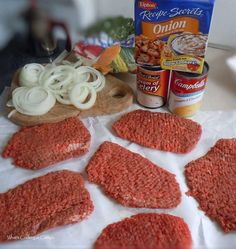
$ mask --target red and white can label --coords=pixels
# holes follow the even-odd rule
[[[140,104],[146,107],[151,108],[156,108],[160,107],[164,105],[167,99],[168,86],[169,82],[169,76],[170,72],[162,69],[149,67],[150,68],[144,67],[138,67],[137,78],[137,99]]]
[[[171,83],[171,91],[177,95],[180,96],[186,96],[184,97],[190,96],[197,95],[204,91],[206,86],[207,79],[207,75],[203,76],[205,77],[194,79],[196,78],[186,78],[178,76],[174,73],[173,72]]]
[[[170,88],[169,101],[168,100],[169,110],[173,113],[185,117],[189,117],[195,115],[198,110],[200,109],[202,102],[208,77],[207,72],[201,76],[197,77],[186,76],[183,74],[173,71],[172,76]]]
[[[145,93],[152,95],[160,96],[161,97],[166,98],[167,94],[169,78],[169,71],[161,70],[160,71],[156,71],[146,70],[140,67],[138,68],[137,79],[137,88]]]

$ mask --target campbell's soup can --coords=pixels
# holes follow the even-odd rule
[[[161,107],[166,104],[169,82],[170,71],[164,70],[163,70],[159,67],[142,66],[138,66],[137,77],[137,102],[141,105],[145,107],[153,109]]]
[[[175,114],[184,117],[190,117],[196,114],[199,109],[200,109],[202,102],[208,77],[209,66],[205,61],[203,73],[201,75],[197,74],[186,73],[173,71],[172,74],[170,86],[170,90],[168,103],[170,111]]]

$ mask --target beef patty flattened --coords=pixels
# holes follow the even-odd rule
[[[228,232],[236,230],[236,139],[221,139],[216,144],[206,155],[197,160],[190,162],[186,167],[185,174],[189,188],[188,195],[192,196],[198,201],[200,209],[204,211],[209,217],[219,223],[219,224],[225,232]]]
[[[178,217],[166,214],[139,214],[131,217],[118,222],[107,226],[97,240],[95,244],[94,249],[190,249],[192,244],[191,234],[187,225],[184,220]]]
[[[22,128],[19,132],[15,133],[8,143],[3,153],[3,157],[6,158],[10,157],[14,159],[14,164],[19,167],[35,170],[40,169],[59,162],[75,157],[81,156],[88,152],[90,144],[91,137],[89,132],[83,124],[78,118],[70,118],[58,123],[46,124],[32,127]]]
[[[175,208],[181,201],[181,194],[179,186],[174,175],[152,163],[147,159],[120,146],[120,145],[109,142],[105,142],[100,147],[90,161],[87,167],[87,170],[89,181],[100,185],[106,194],[113,198],[122,204],[129,207],[150,208]]]
[[[159,113],[141,110],[136,110],[125,115],[113,124],[113,129],[118,136],[146,147],[163,151],[178,153],[187,153],[193,150],[199,140],[201,136],[202,130],[201,126],[197,123],[191,120],[182,118],[171,114],[165,113]]]
[[[85,189],[83,179],[79,173],[64,170],[48,174],[28,181],[7,192],[0,195],[0,218],[1,222],[0,231],[0,241],[3,242],[23,239],[29,236],[33,236],[52,228],[81,221],[90,215],[93,210],[93,204],[90,198],[89,192]]]

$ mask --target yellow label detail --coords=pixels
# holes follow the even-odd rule
[[[184,106],[175,108],[173,111],[174,114],[184,117],[190,117],[196,114],[199,109],[200,109],[202,103],[201,101],[192,105]]]
[[[161,67],[166,70],[173,70],[187,72],[201,74],[203,70],[204,66],[204,62],[205,62],[203,57],[197,57],[190,55],[179,55],[172,49],[170,49],[172,41],[179,35],[175,34],[170,36],[167,43],[168,47],[168,51],[164,49],[162,52],[161,59]]]
[[[161,67],[166,70],[173,70],[188,72],[201,74],[203,70],[204,66],[204,58],[197,58],[190,55],[189,56],[187,55],[181,56],[171,55],[173,56],[169,58],[161,57]]]

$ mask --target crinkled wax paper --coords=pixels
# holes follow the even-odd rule
[[[0,192],[4,192],[28,180],[45,174],[52,171],[56,171],[64,169],[81,172],[86,180],[86,186],[90,193],[95,206],[94,212],[88,219],[77,224],[56,228],[45,232],[37,236],[23,240],[0,245],[0,249],[29,249],[33,248],[38,249],[92,249],[93,244],[105,226],[109,224],[138,213],[147,212],[167,213],[182,217],[187,223],[191,231],[192,237],[194,242],[193,249],[231,249],[236,248],[236,233],[224,234],[217,224],[209,219],[202,211],[198,209],[198,203],[191,197],[187,197],[184,193],[188,190],[183,173],[185,165],[192,160],[204,155],[215,143],[219,138],[229,138],[236,137],[236,112],[199,112],[193,119],[201,124],[203,128],[203,134],[200,141],[197,146],[191,153],[184,155],[180,155],[158,151],[142,147],[133,143],[121,139],[115,136],[111,129],[111,124],[123,114],[129,111],[140,108],[138,105],[134,105],[124,112],[115,115],[83,119],[84,124],[89,130],[92,136],[92,143],[89,153],[80,158],[72,159],[38,171],[33,171],[17,168],[12,165],[10,159],[7,160],[0,157]],[[128,208],[120,205],[111,199],[105,196],[98,186],[88,183],[86,174],[84,170],[89,160],[100,144],[105,141],[110,141],[115,142],[123,146],[132,151],[139,153],[161,167],[175,174],[181,188],[182,194],[182,202],[177,208],[169,210],[147,209],[138,209]],[[2,94],[0,104],[0,151],[2,151],[8,140],[19,128],[8,120],[3,113],[6,94]],[[163,109],[158,109],[158,111],[166,111]]]

